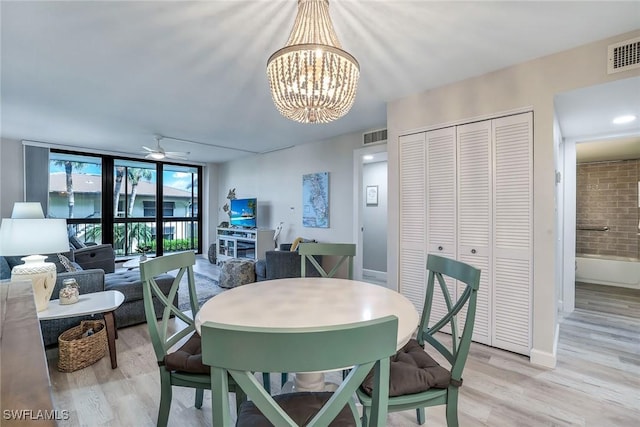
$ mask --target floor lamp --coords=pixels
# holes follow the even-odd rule
[[[46,309],[56,283],[56,264],[49,262],[45,262],[46,254],[68,252],[69,248],[66,219],[52,219],[41,217],[26,217],[32,214],[17,214],[14,206],[15,218],[3,218],[0,227],[0,256],[23,256],[24,264],[16,265],[12,270],[11,281],[28,280],[32,281],[37,312]],[[42,208],[37,216],[42,215]]]

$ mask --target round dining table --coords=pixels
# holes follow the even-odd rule
[[[335,278],[288,278],[253,283],[241,286],[221,293],[207,301],[198,312],[195,319],[196,328],[199,334],[202,323],[209,321],[238,326],[285,328],[331,327],[375,319],[394,314],[398,319],[397,349],[405,345],[413,335],[418,325],[419,317],[415,307],[408,299],[399,293],[382,286],[359,281]],[[324,389],[324,375],[320,373],[296,373],[294,387],[296,391],[315,391]],[[295,349],[283,349],[283,351],[295,351]]]

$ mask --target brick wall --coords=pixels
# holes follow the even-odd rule
[[[625,257],[640,258],[638,229],[640,209],[638,207],[638,182],[640,178],[640,159],[630,160],[577,164],[577,235],[576,249],[577,253],[620,256]],[[605,232],[599,231],[581,230],[580,228],[609,226],[609,231]]]

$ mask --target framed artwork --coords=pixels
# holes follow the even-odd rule
[[[303,175],[303,227],[329,228],[329,172],[322,172]]]
[[[378,186],[376,185],[366,186],[366,205],[369,206],[377,206],[378,204]]]

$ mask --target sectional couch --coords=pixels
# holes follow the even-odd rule
[[[58,295],[64,279],[72,277],[79,283],[80,295],[107,290],[119,290],[125,295],[125,301],[115,312],[115,321],[118,328],[146,322],[141,284],[138,269],[130,270],[115,270],[115,254],[110,244],[89,246],[78,249],[71,247],[70,251],[62,255],[71,261],[71,268],[76,270],[70,272],[56,254],[49,255],[46,261],[55,263],[58,273],[50,304],[57,304]],[[58,336],[66,330],[79,324],[81,320],[92,319],[92,315],[64,319],[58,319],[40,322],[45,347],[57,344]],[[0,279],[11,279],[11,269],[16,265],[22,263],[20,257],[0,257]],[[166,274],[155,278],[166,296],[175,277]],[[162,313],[162,306],[156,301],[155,305],[156,317],[160,317]],[[177,307],[177,294],[175,303]]]

